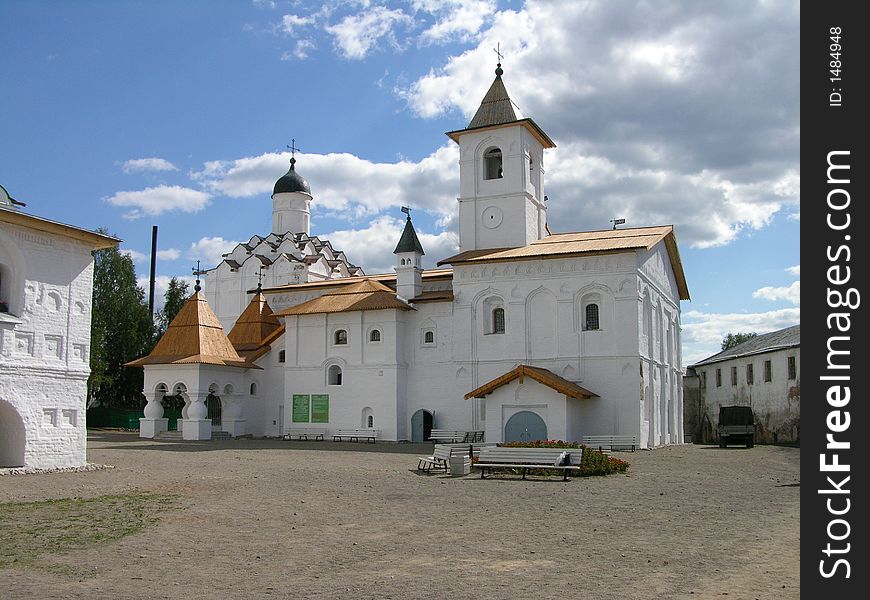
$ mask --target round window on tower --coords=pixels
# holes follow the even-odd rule
[[[490,206],[485,208],[481,216],[484,227],[491,229],[497,228],[501,223],[503,219],[503,213],[501,209],[495,206]]]

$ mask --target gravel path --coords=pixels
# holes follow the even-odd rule
[[[0,476],[0,502],[95,496],[140,490],[178,495],[178,509],[161,515],[159,523],[112,544],[45,558],[52,569],[2,569],[0,598],[374,598],[417,599],[584,598],[589,600],[700,598],[799,598],[799,449],[757,445],[753,450],[685,445],[616,455],[632,464],[627,474],[592,478],[523,480],[416,474],[416,456],[431,452],[431,445],[232,440],[219,442],[160,442],[141,440],[129,433],[90,432],[89,462],[115,466],[105,470]]]

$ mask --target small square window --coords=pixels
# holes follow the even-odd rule
[[[278,362],[281,363],[285,363],[286,357],[286,351],[281,349],[278,353]]]
[[[347,345],[347,331],[343,329],[335,330],[334,339],[334,345]]]

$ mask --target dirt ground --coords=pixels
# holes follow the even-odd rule
[[[431,451],[431,445],[231,440],[219,442],[140,441],[134,433],[90,432],[88,460],[116,468],[89,472],[0,476],[0,502],[22,501],[144,492],[176,495],[175,509],[161,513],[158,522],[120,540],[69,553],[41,558],[51,568],[13,567],[0,570],[0,599],[109,598],[361,598],[428,599],[579,598],[590,599],[799,598],[799,449],[763,446],[751,449],[685,445],[616,455],[630,462],[628,474],[605,477],[535,480],[416,474],[416,456]]]

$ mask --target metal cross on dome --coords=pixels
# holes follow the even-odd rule
[[[291,157],[295,158],[295,152],[297,151],[301,151],[301,149],[295,146],[295,138],[291,138],[291,145],[287,145],[286,147],[291,150]]]
[[[497,54],[499,65],[503,59],[504,55],[500,52],[500,43],[501,42],[497,43],[497,48],[493,49],[493,51]]]
[[[199,260],[197,260],[197,265],[195,269],[192,269],[192,273],[196,276],[196,282],[194,288],[196,292],[201,291],[200,281],[199,276],[206,273],[207,271],[201,269]]]
[[[257,276],[258,280],[258,284],[257,288],[258,292],[261,291],[262,287],[262,280],[264,276],[263,272],[264,268],[261,264],[258,270]]]

